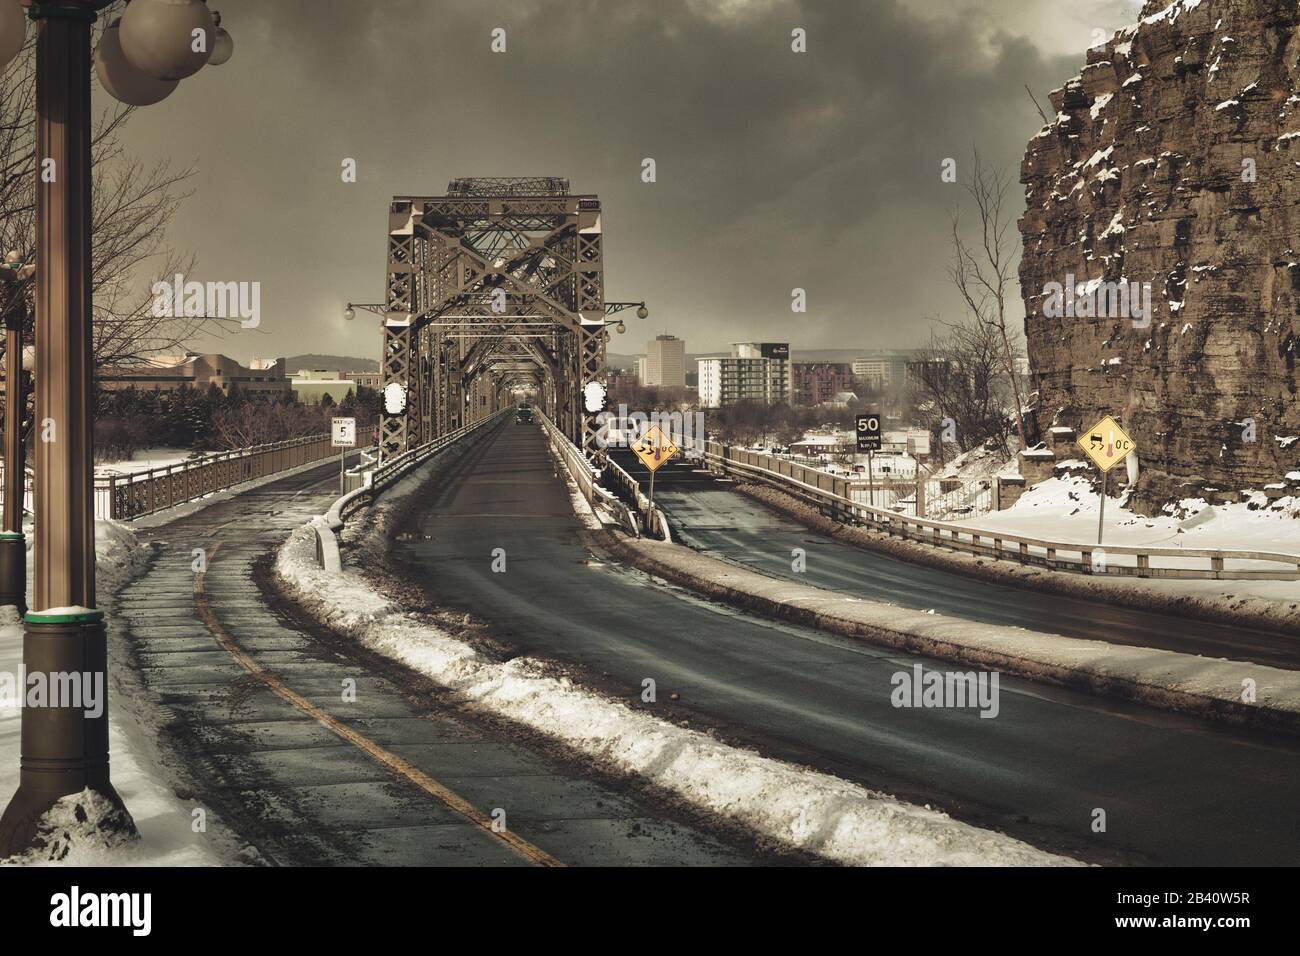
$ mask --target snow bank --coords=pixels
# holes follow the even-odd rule
[[[503,664],[487,658],[428,621],[400,609],[353,572],[327,573],[315,565],[314,532],[307,526],[293,533],[277,555],[276,573],[304,608],[326,625],[439,682],[479,708],[530,727],[618,771],[634,774],[674,793],[702,809],[802,849],[851,865],[1061,865],[1075,862],[1042,851],[1004,835],[970,826],[929,808],[912,805],[827,775],[766,758],[631,708],[545,672],[541,662],[520,657]]]
[[[194,804],[181,801],[165,783],[170,775],[155,753],[156,725],[140,695],[123,688],[116,665],[110,669],[110,748],[113,783],[135,822],[140,838],[121,831],[116,809],[100,795],[86,792],[64,798],[42,819],[41,832],[46,844],[43,849],[2,861],[0,865],[129,865],[156,866],[218,865],[233,857],[233,850],[220,851],[209,834],[192,832]],[[96,585],[101,607],[111,609],[113,593],[135,575],[148,560],[148,552],[128,525],[109,520],[96,520]],[[0,702],[0,807],[7,805],[18,784],[21,709],[10,702]],[[0,671],[19,674],[22,658],[23,627],[13,606],[0,607]],[[31,528],[28,524],[28,595],[31,603]],[[208,812],[207,828],[211,832],[213,820]]]

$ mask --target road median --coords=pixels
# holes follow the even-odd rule
[[[628,537],[614,530],[598,532],[602,545],[619,560],[709,598],[770,617],[964,665],[998,670],[1033,680],[1124,699],[1203,718],[1300,733],[1300,673],[1251,663],[1215,659],[1152,648],[1136,647],[959,620],[942,615],[864,600],[813,586],[780,580],[704,555],[680,545]]]

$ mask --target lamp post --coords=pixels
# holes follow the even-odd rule
[[[17,252],[10,252],[0,268],[0,283],[4,285],[3,312],[6,337],[6,376],[4,433],[5,439],[4,454],[3,521],[0,533],[0,605],[15,605],[20,615],[26,612],[26,544],[23,529],[23,511],[25,495],[25,455],[22,428],[26,399],[23,377],[23,335],[27,314],[24,285],[35,272],[34,265],[23,265]]]
[[[36,154],[41,170],[36,186],[36,427],[39,437],[35,451],[34,608],[25,616],[24,667],[28,679],[43,674],[48,687],[87,684],[107,688],[107,650],[104,614],[96,609],[93,504],[93,393],[91,255],[91,35],[96,19],[111,0],[17,0],[36,24]],[[50,699],[22,710],[20,786],[0,819],[0,857],[31,847],[40,817],[61,797],[91,788],[121,810],[120,827],[134,827],[110,781],[106,693],[99,693],[100,706],[90,711],[83,699]],[[215,20],[201,0],[133,0],[120,21],[120,50],[96,50],[95,67],[106,90],[128,103],[143,86],[151,103],[164,97],[148,80],[174,82],[199,70],[211,55],[217,37]],[[11,38],[0,36],[0,53],[12,48]],[[11,28],[7,13],[0,16],[0,27]]]

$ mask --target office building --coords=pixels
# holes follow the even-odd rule
[[[289,396],[291,387],[285,373],[285,359],[252,359],[247,367],[224,355],[187,353],[179,356],[156,356],[133,368],[108,368],[99,370],[95,378],[99,387],[110,390],[133,388],[148,390],[171,391],[187,387],[204,392],[214,385],[227,396],[239,392],[252,395],[282,398]]]
[[[850,363],[836,363],[820,362],[808,363],[800,362],[791,364],[794,404],[809,407],[835,401],[837,394],[850,391],[853,383],[852,369]]]
[[[768,404],[791,403],[793,396],[788,343],[737,343],[732,345],[732,356],[698,360],[700,403],[702,407],[719,408],[746,401]]]
[[[664,334],[647,343],[647,353],[645,359],[645,370],[642,384],[649,386],[685,388],[685,341],[669,334]]]

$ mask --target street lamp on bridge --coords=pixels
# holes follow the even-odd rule
[[[108,681],[104,613],[95,609],[93,497],[93,351],[91,271],[91,29],[111,0],[0,0],[0,70],[21,50],[27,33],[22,11],[36,24],[36,154],[55,175],[37,177],[35,202],[36,416],[42,435],[35,449],[34,609],[25,616],[24,669],[27,675],[67,675]],[[92,789],[122,809],[124,826],[130,820],[109,779],[107,707],[91,718],[80,701],[51,701],[42,707],[23,707],[20,786],[0,819],[0,857],[23,851],[33,843],[38,819],[62,796]],[[107,92],[129,104],[156,102],[219,54],[227,60],[234,47],[202,0],[134,0],[104,32],[94,65]]]

